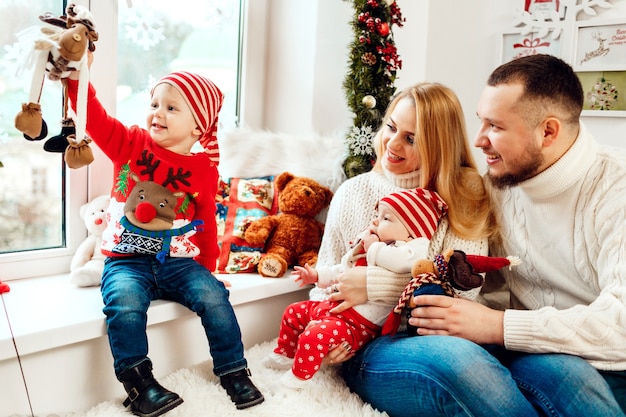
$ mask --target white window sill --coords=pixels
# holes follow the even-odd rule
[[[2,299],[10,327],[5,319],[0,319],[0,361],[15,358],[15,349],[22,356],[92,339],[106,335],[104,315],[102,311],[103,305],[99,287],[79,288],[70,283],[67,274],[49,277],[25,279],[9,282],[11,291],[2,295]],[[233,306],[302,290],[291,278],[288,271],[283,278],[264,278],[257,274],[235,274],[218,276],[232,283],[230,290],[230,300]],[[177,319],[186,315],[194,314],[183,306],[169,301],[157,300],[151,304],[148,315],[148,326]]]

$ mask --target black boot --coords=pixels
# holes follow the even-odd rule
[[[128,396],[123,403],[124,407],[130,406],[133,414],[143,417],[155,417],[163,414],[180,405],[183,401],[177,394],[166,389],[155,380],[152,373],[152,364],[149,359],[145,359],[123,372],[117,377],[123,384]]]
[[[262,394],[255,386],[250,379],[250,371],[246,368],[238,371],[226,374],[220,377],[220,384],[227,392],[231,399],[236,405],[236,409],[243,409],[248,408],[263,402],[264,398]]]
[[[43,149],[48,152],[57,153],[61,153],[65,152],[69,144],[68,140],[68,136],[76,134],[76,130],[72,119],[63,119],[61,133],[48,139],[44,144]]]

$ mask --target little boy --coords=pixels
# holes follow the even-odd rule
[[[303,284],[317,283],[318,287],[334,289],[337,275],[346,269],[355,266],[376,265],[401,273],[409,273],[415,261],[427,257],[430,240],[447,209],[447,205],[436,192],[419,188],[390,194],[379,200],[377,216],[338,265],[312,268],[306,264],[304,268],[296,266],[293,275]],[[337,302],[308,300],[291,304],[284,312],[278,340],[278,345],[270,355],[262,361],[265,366],[280,369],[291,369],[280,378],[281,389],[301,390],[320,368],[323,359],[331,347],[346,342],[349,349],[359,349],[379,334],[381,327],[394,305],[379,304],[370,302],[356,306],[339,314],[333,314],[329,311],[336,306]]]
[[[107,215],[108,227],[103,236],[102,252],[107,256],[103,273],[101,287],[109,341],[114,360],[115,373],[129,395],[124,402],[135,415],[156,417],[183,403],[182,398],[160,385],[153,377],[146,332],[147,309],[153,299],[167,299],[180,303],[198,314],[205,331],[214,365],[214,372],[238,409],[244,409],[263,402],[264,397],[250,380],[238,323],[228,298],[230,293],[211,272],[215,269],[218,252],[214,199],[217,191],[219,154],[216,135],[218,116],[224,96],[214,83],[202,76],[187,72],[174,72],[160,79],[151,91],[151,101],[145,129],[136,126],[128,127],[108,115],[96,96],[93,86],[89,84],[86,131],[114,164],[114,183]],[[78,84],[73,75],[68,82],[69,95],[75,108]],[[204,152],[192,153],[191,148],[199,140]]]

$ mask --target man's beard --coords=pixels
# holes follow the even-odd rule
[[[496,177],[488,170],[486,175],[491,184],[495,187],[501,189],[517,185],[522,182],[536,175],[540,167],[544,163],[544,158],[539,147],[531,148],[527,149],[521,156],[518,163],[513,166],[512,171]]]

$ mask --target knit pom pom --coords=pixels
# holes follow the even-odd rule
[[[522,263],[521,259],[517,256],[511,256],[513,255],[505,257],[509,260],[509,271],[514,266],[520,265]]]

